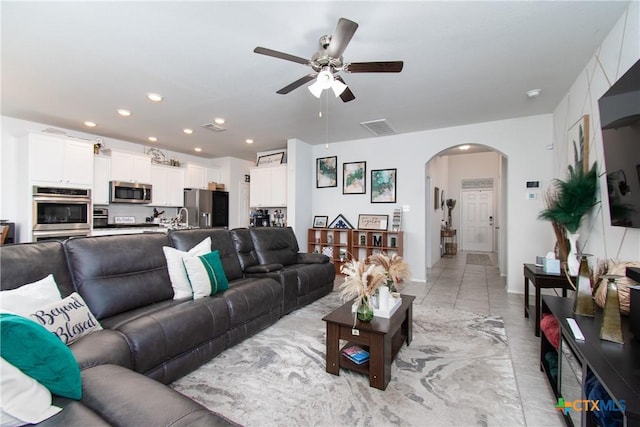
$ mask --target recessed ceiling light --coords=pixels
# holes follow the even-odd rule
[[[247,139],[244,141],[248,144],[250,144],[254,143],[254,140],[253,139]]]
[[[86,121],[84,122],[85,126],[90,127],[96,127],[96,123],[91,121]]]
[[[215,118],[214,121],[216,124],[223,124],[225,123],[225,119],[223,118]]]
[[[194,148],[194,151],[199,152],[203,151],[202,150],[202,148],[198,147]]]
[[[161,95],[154,93],[147,93],[147,95],[146,95],[148,99],[154,102],[159,102],[163,100],[163,98]]]
[[[152,142],[157,142],[158,140],[158,138],[153,136],[149,136],[151,137],[148,137],[148,140]]]
[[[543,91],[540,89],[533,89],[526,92],[527,97],[532,98],[538,97],[541,93]]]
[[[126,117],[130,116],[132,114],[131,111],[124,109],[118,109],[117,111],[119,115]]]
[[[189,128],[184,128],[183,131],[185,134],[192,134],[193,132],[193,130]]]
[[[465,151],[469,149],[470,147],[470,145],[466,144],[464,145],[462,145],[458,147],[461,150]]]

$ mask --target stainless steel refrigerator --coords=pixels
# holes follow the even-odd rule
[[[184,206],[187,210],[188,214],[188,225],[192,227],[208,228],[213,227],[228,227],[228,193],[224,192],[196,189],[184,189]]]

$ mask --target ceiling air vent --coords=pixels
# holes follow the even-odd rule
[[[211,131],[216,132],[222,132],[228,129],[214,123],[207,123],[200,126]]]
[[[43,130],[41,132],[54,134],[61,135],[67,135],[67,132],[54,128],[49,127]]]
[[[368,130],[375,136],[383,136],[394,135],[398,133],[389,125],[386,119],[378,119],[380,120],[375,120],[364,122],[359,123]]]

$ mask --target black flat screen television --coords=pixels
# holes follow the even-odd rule
[[[640,228],[640,59],[600,98],[598,102],[600,115],[604,154],[604,167],[607,177],[607,193],[609,201],[611,225],[616,226],[635,228]]]

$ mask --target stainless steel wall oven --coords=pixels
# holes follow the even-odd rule
[[[91,206],[91,189],[79,189],[33,186],[33,241],[47,240],[52,239],[62,240],[69,237],[78,236],[88,236],[90,232],[92,211]]]

